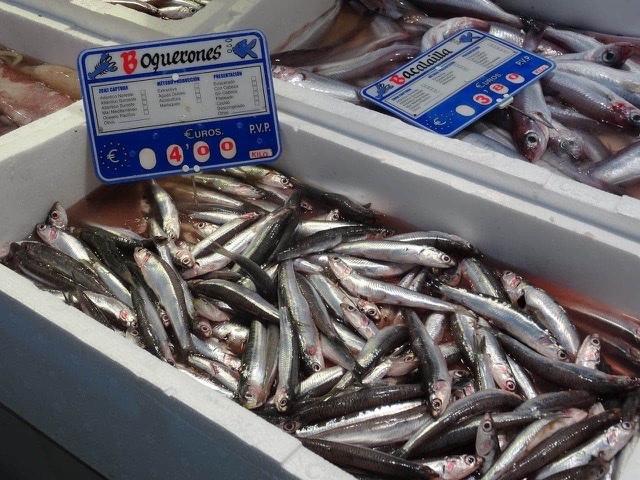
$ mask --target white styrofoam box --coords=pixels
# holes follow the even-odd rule
[[[519,0],[494,0],[497,4],[510,11],[560,25],[569,25],[582,29],[625,35],[631,35],[640,36],[640,3],[636,0],[611,0],[607,1],[595,0],[566,1],[548,0],[525,1]]]
[[[3,343],[0,353],[0,401],[93,468],[111,478],[198,478],[215,473],[222,478],[297,478],[314,480],[351,477],[305,449],[293,438],[165,364],[79,312],[38,289],[18,274],[0,265],[0,337]],[[320,126],[288,111],[286,102],[280,114],[284,154],[275,165],[311,184],[348,195],[361,202],[372,202],[375,209],[423,228],[444,230],[465,236],[491,256],[513,266],[516,270],[535,274],[628,312],[640,312],[637,281],[640,264],[640,242],[629,239],[620,229],[607,228],[606,221],[571,215],[581,200],[564,197],[565,208],[527,199],[518,194],[497,190],[436,165],[428,165],[408,155],[393,153],[335,130],[341,126]],[[16,148],[0,164],[0,244],[23,237],[41,220],[53,201],[59,200],[70,206],[99,185],[94,175],[83,115],[79,108],[54,126],[49,136],[35,138],[28,147]],[[634,465],[627,470],[626,480],[633,479]]]
[[[120,43],[136,42],[161,38],[220,32],[249,28],[262,30],[266,35],[270,45],[274,47],[283,44],[291,33],[296,31],[319,17],[333,6],[337,0],[319,0],[307,1],[285,0],[211,0],[208,5],[190,17],[179,20],[164,20],[121,5],[113,5],[101,0],[10,0],[16,4],[20,4],[49,17],[71,23],[84,30],[100,37]]]
[[[107,44],[64,23],[50,19],[11,4],[5,1],[0,1],[0,45],[13,49],[23,54],[48,63],[64,65],[75,69],[77,54],[84,49]],[[15,149],[19,150],[30,144],[36,137],[42,139],[47,138],[52,132],[51,127],[68,116],[70,111],[77,111],[82,102],[78,101],[71,105],[0,137],[0,160],[6,155],[10,155]]]

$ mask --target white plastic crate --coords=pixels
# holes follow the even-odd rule
[[[401,121],[278,82],[277,86],[284,154],[276,165],[319,186],[374,204],[374,208],[422,227],[450,231],[465,236],[495,258],[630,312],[640,312],[637,283],[640,260],[640,213],[636,199],[616,197],[564,179],[536,167],[408,127]],[[229,478],[350,478],[345,473],[301,447],[301,443],[226,399],[212,395],[201,385],[134,346],[72,308],[61,304],[12,271],[0,266],[0,337],[3,347],[0,351],[0,401],[95,469],[112,478],[198,478],[215,474]],[[92,166],[80,102],[0,138],[0,245],[26,236],[56,199],[70,206],[98,186]],[[0,2],[0,42],[47,61],[73,65],[80,49],[103,44],[104,40],[84,34],[62,22],[53,21]],[[627,468],[625,480],[632,480],[640,467],[640,453]],[[399,134],[385,134],[390,128]]]
[[[22,5],[47,17],[64,21],[104,39],[120,43],[141,41],[161,38],[220,32],[250,28],[262,30],[273,47],[281,45],[290,34],[317,18],[334,5],[336,0],[317,0],[309,1],[287,0],[211,0],[207,6],[190,17],[178,20],[165,20],[119,5],[113,5],[100,0],[10,0],[13,4]]]

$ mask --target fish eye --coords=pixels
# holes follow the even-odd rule
[[[57,211],[52,211],[50,215],[52,219],[54,219],[55,220],[59,218],[59,215]]]
[[[294,421],[288,420],[283,425],[283,429],[288,432],[292,432],[295,431],[296,427],[296,425]]]
[[[610,62],[614,61],[616,57],[615,53],[610,50],[607,50],[603,53],[602,58],[605,62]]]
[[[354,311],[355,309],[355,307],[351,305],[347,305],[347,307],[346,307],[348,311]]]
[[[536,133],[528,133],[525,137],[525,142],[526,142],[528,146],[534,146],[538,144],[539,143],[539,139]]]
[[[557,354],[558,358],[561,360],[566,360],[567,358],[567,356],[564,350],[559,350]]]
[[[516,389],[516,385],[514,381],[510,380],[507,380],[505,383],[506,388],[510,391],[514,391]]]
[[[442,402],[440,399],[436,398],[431,401],[431,405],[434,410],[440,410],[442,406]]]
[[[313,363],[312,368],[313,371],[317,372],[321,370],[321,365],[317,363]]]
[[[133,336],[137,336],[139,335],[139,331],[135,328],[130,331]]]
[[[282,407],[280,408],[285,408],[288,404],[288,399],[285,397],[284,397],[278,400],[278,406]]]
[[[596,346],[600,345],[600,340],[597,338],[592,338],[591,343]]]
[[[630,118],[633,123],[640,123],[640,113],[633,113]]]
[[[445,262],[450,262],[451,260],[451,258],[447,255],[446,254],[442,256],[442,260]]]
[[[628,430],[632,428],[632,426],[630,422],[626,421],[622,423],[622,427],[623,429]]]
[[[465,460],[467,464],[472,465],[476,463],[476,461],[475,457],[468,455]]]
[[[38,231],[42,231],[46,229],[46,226],[43,224],[38,224],[36,228],[37,228]]]
[[[483,430],[487,432],[492,430],[492,426],[491,422],[487,421],[485,422],[484,422],[482,426]]]

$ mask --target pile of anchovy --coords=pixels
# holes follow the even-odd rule
[[[103,0],[111,4],[124,6],[162,19],[171,20],[180,20],[192,16],[206,6],[210,0]]]
[[[510,271],[496,271],[468,240],[435,230],[395,233],[381,224],[372,210],[341,195],[320,190],[266,167],[250,166],[141,184],[147,232],[144,237],[128,229],[88,223],[70,226],[65,209],[56,202],[32,238],[13,243],[4,263],[109,328],[124,335],[163,360],[299,438],[306,447],[361,478],[597,479],[614,473],[637,431],[640,379],[631,375],[640,368],[640,325],[630,317],[610,314],[579,304],[568,305],[571,317],[549,294]]]
[[[622,188],[640,181],[640,143],[637,139],[640,127],[640,38],[556,28],[514,15],[487,0],[338,0],[334,7],[309,26],[291,36],[282,52],[272,55],[274,77],[309,90],[322,92],[352,103],[366,103],[357,90],[376,81],[447,38],[467,28],[477,29],[553,59],[558,68],[514,97],[513,108],[494,111],[488,118],[463,131],[457,138],[519,160],[526,160],[586,184],[616,193],[622,193]],[[358,20],[348,21],[338,33],[333,26],[345,11]]]

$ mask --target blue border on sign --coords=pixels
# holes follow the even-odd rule
[[[183,44],[196,42],[204,40],[214,40],[246,35],[256,35],[260,40],[260,47],[263,59],[251,63],[264,65],[265,70],[264,81],[266,85],[266,97],[275,122],[276,151],[269,157],[252,160],[220,163],[210,167],[201,167],[201,171],[237,166],[270,163],[276,160],[281,156],[282,150],[278,112],[276,107],[274,87],[271,72],[271,61],[267,46],[266,36],[261,30],[256,29],[252,30],[241,30],[216,34],[208,34],[186,37],[182,39],[171,39],[132,43],[113,47],[99,47],[83,50],[77,58],[77,64],[84,107],[90,135],[93,158],[94,173],[103,183],[110,184],[124,183],[136,180],[144,180],[164,176],[194,173],[175,169],[114,179],[107,179],[102,176],[99,170],[97,147],[95,141],[97,132],[92,113],[93,107],[87,87],[92,83],[102,83],[98,81],[87,80],[84,65],[84,61],[87,56],[95,53],[124,51],[135,48]],[[152,73],[127,76],[110,77],[104,81],[134,77],[139,78],[155,75],[156,71]],[[202,66],[167,71],[162,73],[181,72],[200,70],[211,66]],[[251,62],[228,62],[218,65],[222,67],[245,64],[249,64]],[[164,127],[157,127],[159,130]]]
[[[430,49],[422,53],[401,67],[386,75],[379,80],[362,88],[360,94],[369,101],[395,114],[403,120],[424,130],[440,135],[451,137],[455,135],[491,112],[523,89],[531,85],[531,81],[517,87],[513,87],[506,99],[483,111],[453,131],[445,135],[428,128],[424,125],[402,111],[383,101],[388,97],[396,94],[403,88],[420,79],[425,75],[432,72],[436,67],[449,64],[457,57],[486,38],[496,41],[508,47],[533,56],[549,67],[535,78],[535,82],[556,69],[556,64],[551,60],[519,47],[487,33],[474,29],[465,29],[439,43]],[[389,94],[385,94],[382,99],[369,95],[366,90],[386,80],[397,73],[402,71],[409,65],[427,56],[437,49],[457,36],[462,35],[467,32],[471,32],[481,35],[482,38],[465,47],[443,62],[434,65]],[[473,80],[473,82],[510,61],[513,56]],[[455,92],[442,99],[437,105],[441,104],[454,96],[465,87],[462,87]],[[421,118],[434,108],[428,110],[421,114]]]

